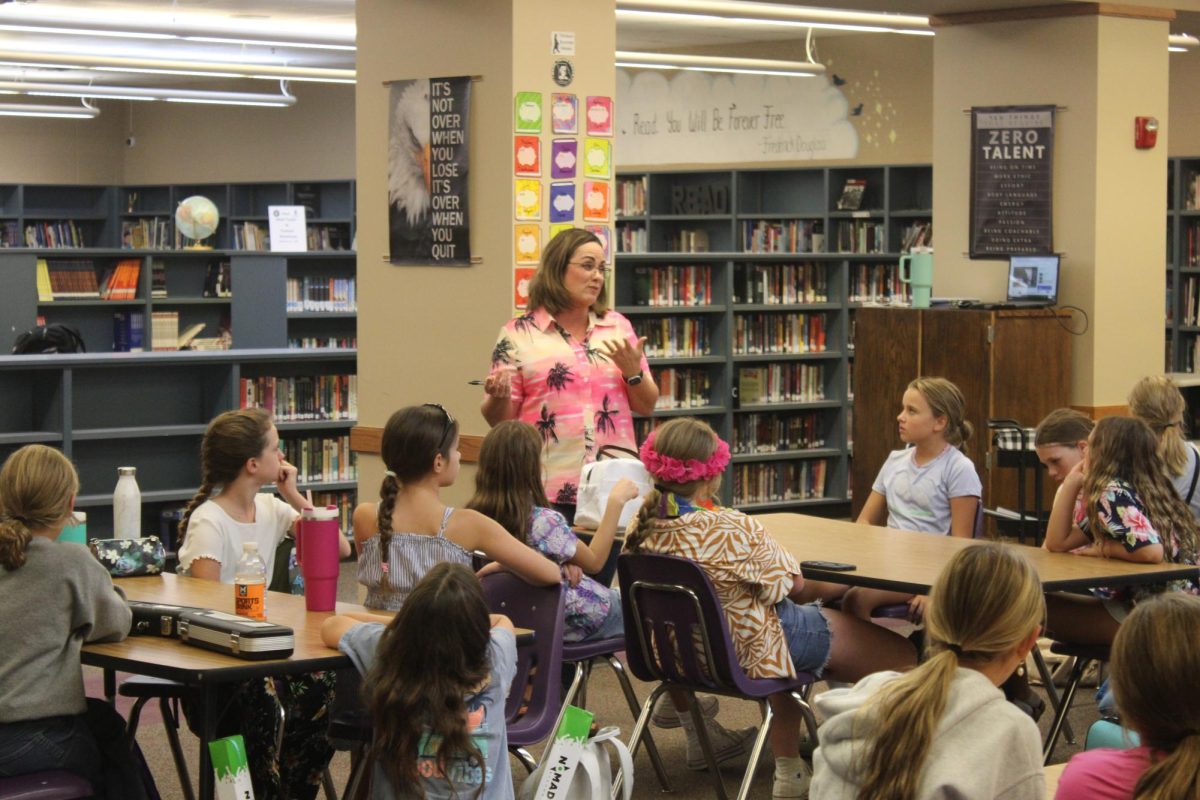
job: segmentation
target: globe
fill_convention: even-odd
[[[175,215],[175,221],[179,232],[193,242],[192,247],[201,247],[200,241],[212,235],[217,230],[219,219],[219,211],[213,202],[204,196],[195,195],[182,200],[177,207]]]

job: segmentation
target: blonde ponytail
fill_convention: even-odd
[[[13,571],[24,565],[28,546],[35,530],[52,529],[70,518],[72,501],[79,491],[78,477],[73,465],[60,451],[43,445],[35,444],[22,447],[9,456],[0,469],[0,566]]]

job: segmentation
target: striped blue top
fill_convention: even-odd
[[[435,535],[416,533],[391,533],[388,547],[388,571],[386,576],[382,568],[381,538],[378,534],[364,542],[358,559],[357,579],[368,591],[364,604],[367,608],[394,611],[399,610],[414,587],[435,565],[444,562],[460,563],[468,567],[472,566],[472,554],[444,536],[447,523],[454,509],[447,506],[440,527]]]

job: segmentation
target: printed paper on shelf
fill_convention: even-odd
[[[610,185],[604,181],[584,181],[583,186],[583,220],[590,221],[607,222],[610,218]]]
[[[541,253],[541,235],[540,224],[516,224],[514,228],[514,256],[517,264],[536,264],[540,261]]]
[[[514,174],[520,176],[537,177],[541,175],[541,144],[539,136],[519,135],[514,137]]]
[[[613,101],[611,97],[605,96],[586,96],[586,133],[590,136],[613,136]]]
[[[611,231],[608,226],[600,225],[586,225],[584,228],[598,237],[603,244],[605,261],[611,261],[612,256],[611,247]]]
[[[612,177],[611,151],[611,141],[606,139],[592,138],[586,138],[584,148],[584,176],[592,178],[602,178],[606,179]]]
[[[556,134],[574,134],[578,132],[578,100],[576,95],[568,93],[553,93],[551,103],[551,124],[552,132]]]
[[[534,179],[517,179],[514,186],[515,216],[516,220],[541,220],[541,181]]]
[[[575,185],[572,181],[564,183],[554,183],[550,184],[549,219],[552,223],[569,222],[574,220],[576,203],[575,196]]]
[[[542,94],[538,92],[517,92],[514,101],[514,129],[516,133],[525,133],[540,134],[542,130]]]
[[[529,297],[529,285],[536,270],[534,267],[516,267],[513,272],[514,294],[514,305],[516,309],[523,310],[528,307]]]
[[[552,141],[551,158],[551,178],[556,179],[566,179],[575,178],[577,170],[577,160],[578,142],[573,139],[556,139]]]

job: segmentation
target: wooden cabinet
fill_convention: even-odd
[[[903,446],[899,439],[896,419],[905,387],[915,376],[942,376],[952,381],[964,392],[968,419],[975,430],[965,449],[980,475],[986,507],[1016,507],[1016,470],[990,467],[991,436],[985,425],[988,418],[1008,417],[1032,428],[1052,409],[1070,404],[1070,335],[1066,326],[1070,314],[1043,309],[1010,310],[865,308],[857,310],[855,366],[852,479],[853,483],[852,514],[858,514],[888,453]]]

